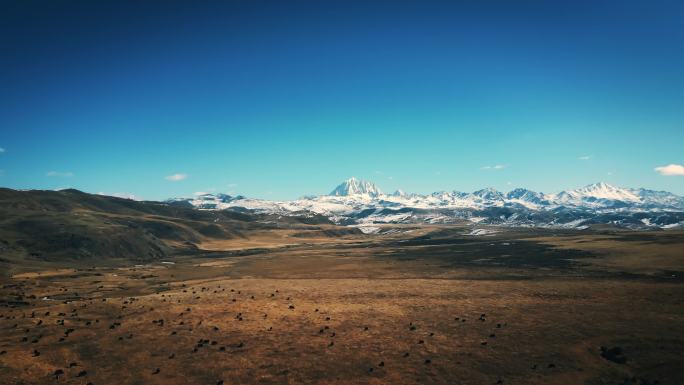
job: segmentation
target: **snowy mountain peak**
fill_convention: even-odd
[[[588,192],[592,192],[600,194],[617,192],[622,191],[628,191],[623,189],[609,184],[605,182],[600,182],[591,184],[577,190],[579,190]]]
[[[344,196],[357,195],[361,194],[366,195],[373,197],[376,197],[382,194],[380,190],[376,185],[371,182],[360,180],[354,177],[351,177],[336,187],[329,195],[336,196]]]
[[[474,192],[473,195],[479,197],[483,199],[492,200],[502,200],[504,197],[502,193],[497,190],[493,188],[489,187],[489,188],[482,189]]]
[[[392,192],[392,196],[399,197],[403,197],[407,196],[407,193],[404,191],[400,189],[397,189],[393,194]]]
[[[621,190],[621,188],[611,185],[605,182],[599,182],[591,184],[578,189],[578,190],[591,191],[610,191]]]
[[[522,188],[517,188],[510,191],[506,194],[506,198],[510,200],[518,200],[535,203],[539,204],[543,202],[545,198],[543,193],[532,191],[528,189]]]
[[[560,193],[558,197],[563,200],[568,199],[572,200],[583,199],[599,199],[632,202],[639,202],[641,198],[628,189],[613,186],[604,182],[599,182],[580,188],[572,190],[567,190]]]

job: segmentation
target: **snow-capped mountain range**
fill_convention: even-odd
[[[390,194],[383,193],[375,184],[352,177],[339,185],[328,195],[306,197],[290,201],[273,201],[220,194],[204,194],[191,198],[171,198],[167,203],[188,206],[206,210],[241,209],[295,216],[322,215],[339,224],[358,226],[367,231],[375,231],[374,225],[392,223],[453,223],[464,222],[519,226],[534,226],[584,229],[592,225],[607,224],[632,228],[684,228],[684,198],[668,192],[643,189],[632,189],[617,187],[602,182],[554,194],[546,194],[522,188],[517,188],[506,193],[488,188],[469,193],[454,191],[443,191],[425,195],[408,193],[398,190]]]

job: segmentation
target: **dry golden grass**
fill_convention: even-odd
[[[540,237],[531,239],[563,249],[585,250],[593,253],[601,257],[586,260],[596,267],[616,271],[624,271],[651,274],[665,270],[678,271],[684,271],[684,246],[681,240],[684,239],[684,232],[678,231],[672,231],[665,234],[656,232],[650,233],[639,233],[637,239],[629,239],[635,234],[624,233],[612,235],[602,235],[593,234],[577,236],[557,237]]]
[[[224,251],[245,249],[252,248],[273,248],[296,245],[307,244],[324,244],[326,243],[335,244],[347,242],[354,242],[359,240],[360,236],[352,236],[345,238],[336,237],[332,238],[317,236],[314,234],[308,235],[312,232],[303,232],[300,230],[279,230],[275,231],[256,231],[243,238],[225,239],[206,238],[197,246],[203,250],[216,251]]]
[[[9,302],[21,293],[27,303],[0,308],[0,384],[218,384],[393,384],[497,384],[620,384],[681,384],[684,374],[684,287],[681,280],[613,274],[595,276],[602,263],[571,268],[593,270],[592,274],[567,273],[565,265],[516,267],[497,265],[445,265],[443,257],[396,259],[391,245],[376,239],[364,247],[345,241],[335,245],[326,243],[241,257],[199,259],[192,257],[174,259],[175,263],[123,268],[101,268],[17,276],[5,281],[0,297]],[[601,357],[600,346],[623,348],[627,364],[614,363]],[[607,241],[572,237],[553,241],[562,246]],[[605,251],[618,250],[620,255],[595,257],[600,260],[620,257],[623,249],[632,249],[616,238]],[[488,238],[484,244],[503,242],[528,247],[517,239]],[[662,266],[679,266],[681,255],[666,254],[672,260]],[[439,251],[421,245],[416,254]],[[57,369],[65,373],[55,379]]]

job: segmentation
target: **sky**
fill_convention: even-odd
[[[3,0],[0,18],[0,186],[21,189],[77,188],[86,191],[157,200],[206,192],[221,192],[270,199],[292,199],[305,195],[327,193],[345,179],[354,176],[375,182],[381,189],[425,193],[444,190],[472,191],[489,186],[506,192],[518,186],[549,193],[602,181],[625,187],[645,187],[684,195],[684,48],[684,2],[679,0],[617,1],[335,1],[248,0],[218,1]]]

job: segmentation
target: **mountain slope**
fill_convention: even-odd
[[[159,202],[142,202],[113,197],[89,194],[76,190],[48,191],[22,191],[0,188],[0,265],[48,263],[70,261],[74,263],[99,264],[123,261],[142,263],[161,259],[175,254],[196,252],[200,243],[216,239],[220,240],[243,239],[255,231],[264,231],[285,228],[299,229],[317,228],[318,224],[330,224],[328,219],[318,216],[299,217],[291,216],[281,218],[265,213],[241,212],[234,210],[209,211]]]

